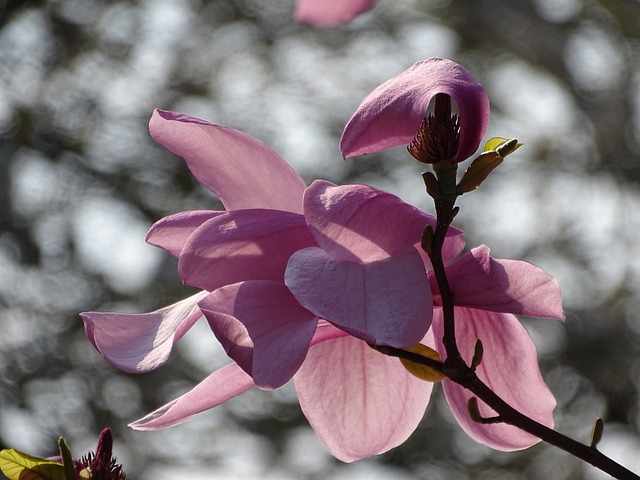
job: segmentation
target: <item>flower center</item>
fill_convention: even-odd
[[[424,118],[416,135],[407,148],[410,154],[418,161],[431,164],[453,159],[458,151],[460,132],[459,116],[451,111],[451,97],[446,94],[438,93],[435,97],[433,111]]]

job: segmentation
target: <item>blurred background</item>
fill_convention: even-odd
[[[596,479],[605,477],[562,452],[542,444],[514,455],[492,451],[469,440],[451,417],[438,387],[421,426],[405,444],[381,456],[346,465],[328,455],[301,415],[291,384],[274,392],[251,391],[180,426],[157,432],[134,432],[125,425],[186,391],[227,360],[205,323],[200,323],[179,343],[170,362],[154,373],[136,376],[119,372],[98,355],[85,338],[78,312],[87,310],[150,311],[190,295],[193,291],[181,285],[173,257],[143,243],[147,228],[160,217],[185,210],[219,208],[219,202],[193,179],[182,161],[151,141],[146,124],[154,107],[184,112],[248,132],[279,151],[309,183],[317,177],[340,183],[368,182],[432,212],[420,178],[421,167],[402,148],[343,162],[337,146],[341,131],[363,97],[378,84],[428,56],[446,56],[466,66],[487,89],[493,106],[488,136],[516,137],[525,144],[475,193],[462,197],[457,225],[465,230],[469,248],[486,242],[495,257],[526,259],[557,276],[563,291],[568,321],[523,319],[539,350],[543,375],[558,400],[556,429],[587,443],[595,417],[602,416],[606,425],[602,451],[640,472],[640,149],[640,3],[635,0],[422,0],[379,0],[376,7],[346,26],[318,30],[292,21],[293,0],[62,0],[20,2],[0,0],[0,448],[15,448],[41,456],[55,455],[57,438],[64,435],[77,457],[93,449],[102,426],[113,428],[116,454],[131,479],[430,479]]]

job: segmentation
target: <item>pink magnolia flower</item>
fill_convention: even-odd
[[[156,110],[149,125],[152,136],[170,150],[184,158],[195,176],[221,199],[227,211],[186,212],[163,219],[152,227],[147,240],[179,257],[179,272],[184,282],[204,289],[200,294],[150,314],[83,313],[87,334],[97,350],[118,367],[131,371],[145,371],[163,364],[175,343],[202,313],[234,363],[219,369],[187,393],[130,425],[141,430],[163,428],[184,422],[193,415],[216,406],[256,386],[265,389],[278,387],[293,377],[302,410],[323,443],[337,457],[347,462],[380,453],[401,444],[418,425],[428,402],[432,386],[410,375],[398,361],[370,349],[366,342],[406,347],[420,340],[441,350],[428,327],[433,319],[433,331],[441,338],[438,291],[429,287],[430,262],[417,246],[424,226],[435,219],[387,193],[365,186],[337,186],[318,180],[308,188],[280,156],[260,142],[237,131],[178,114]],[[548,425],[553,423],[552,413],[555,402],[539,374],[534,345],[513,314],[562,318],[559,289],[555,280],[530,264],[490,259],[486,246],[476,249],[454,262],[464,246],[460,231],[451,230],[443,254],[452,278],[460,320],[466,325],[457,331],[464,356],[479,337],[485,346],[485,377],[494,388],[523,412]],[[445,395],[460,424],[477,441],[504,450],[524,448],[538,441],[506,425],[477,425],[469,417],[463,392],[445,382]],[[461,122],[461,147],[467,145],[462,130],[467,128],[479,135],[477,125]],[[376,119],[364,118],[375,131]],[[515,361],[513,354],[524,352],[523,360]],[[499,376],[489,366],[501,365]],[[429,96],[436,90],[428,89],[421,94]],[[457,86],[458,103],[464,99]]]
[[[202,287],[204,291],[166,308],[148,314],[82,313],[86,331],[95,348],[116,366],[132,373],[155,369],[166,361],[174,345],[203,313],[235,363],[215,372],[192,392],[132,426],[141,429],[161,428],[182,422],[201,409],[210,408],[256,385],[264,389],[278,387],[295,375],[302,410],[330,450],[340,458],[348,461],[382,452],[403,442],[417,425],[427,403],[432,386],[409,375],[397,361],[371,350],[364,341],[346,335],[345,329],[370,341],[409,346],[420,340],[428,330],[432,307],[428,278],[417,253],[412,249],[425,225],[435,219],[389,194],[364,186],[336,187],[326,182],[316,182],[303,193],[304,183],[282,158],[260,142],[237,131],[178,114],[156,110],[150,122],[151,135],[170,150],[183,156],[198,179],[220,197],[227,210],[186,212],[161,219],[149,232],[148,241],[179,257],[179,271],[186,282]],[[342,281],[344,295],[351,297],[357,311],[346,302],[321,307],[337,328],[302,306],[283,282],[292,251],[315,247],[344,275],[354,275],[352,283]],[[453,257],[462,247],[461,232],[453,230],[446,244]],[[388,302],[386,313],[397,312],[394,318],[383,318],[376,311],[384,297]],[[338,403],[318,402],[320,391],[333,391]],[[408,228],[395,245],[388,232]],[[372,217],[387,223],[367,226]],[[389,402],[399,394],[405,402]],[[413,256],[413,267],[407,266],[407,256]],[[369,235],[374,235],[367,245],[360,244]],[[379,412],[385,412],[385,421],[379,421]],[[348,358],[340,373],[335,369]],[[414,283],[422,285],[419,296]],[[406,308],[411,301],[417,308]]]
[[[374,4],[374,0],[297,0],[294,15],[295,19],[300,22],[318,26],[330,26],[338,24],[348,23],[358,15],[372,8]]]
[[[489,117],[489,101],[484,88],[461,66],[451,60],[440,58],[432,58],[416,63],[406,71],[385,82],[367,95],[345,127],[340,143],[340,148],[344,158],[375,152],[410,143],[416,137],[423,121],[427,115],[430,104],[437,94],[447,94],[457,103],[459,119],[459,140],[457,154],[451,159],[451,163],[457,163],[470,157],[477,149],[487,128]]]

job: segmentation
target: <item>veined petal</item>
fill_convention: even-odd
[[[269,208],[301,213],[302,209],[302,195],[305,188],[304,181],[280,155],[260,141],[239,131],[226,127],[212,124],[203,120],[183,114],[155,109],[149,124],[151,136],[159,143],[175,154],[182,157],[197,180],[218,196],[228,211],[249,208]]]
[[[191,234],[206,221],[226,213],[225,211],[217,211],[202,210],[198,211],[187,211],[165,217],[152,225],[145,240],[150,244],[163,249],[174,256],[179,257],[183,248]]]
[[[96,349],[111,363],[119,369],[133,373],[143,373],[157,368],[166,362],[174,345],[202,315],[196,304],[208,293],[202,292],[179,302],[151,313],[129,314],[106,312],[85,312],[81,314],[87,336]]]
[[[544,425],[554,428],[553,411],[556,405],[556,401],[544,382],[539,369],[536,349],[525,329],[515,316],[508,314],[494,313],[464,308],[455,308],[456,336],[459,349],[467,364],[472,360],[476,340],[480,339],[484,348],[482,361],[476,371],[479,378],[512,407]],[[477,422],[470,418],[467,405],[473,394],[449,380],[444,380],[443,387],[445,397],[456,419],[466,433],[477,442],[502,451],[512,451],[524,449],[537,443],[541,440],[516,427],[501,423],[486,425]],[[438,308],[434,314],[433,326],[435,338],[443,338],[442,310]],[[482,416],[491,417],[497,414],[479,399],[479,409]],[[445,355],[444,347],[439,341],[437,345],[440,355]]]
[[[446,271],[457,305],[497,312],[518,314],[539,317],[564,319],[560,289],[556,279],[539,268],[523,261],[491,259],[489,248],[483,245],[474,249],[449,266]],[[441,300],[435,279],[432,274],[430,280],[434,293],[434,303],[440,306]]]
[[[307,353],[319,319],[309,311],[301,307],[283,283],[271,281],[256,280],[229,285],[216,290],[199,302],[199,307],[207,319],[211,328],[229,356],[239,364],[253,379],[257,386],[263,389],[273,389],[281,386],[289,380],[300,367]]]
[[[406,253],[413,250],[415,244],[420,242],[423,230],[428,224],[435,227],[436,221],[434,217],[405,202],[396,196],[365,185],[336,186],[326,181],[316,180],[304,193],[304,215],[310,230],[318,245],[332,257],[338,260],[371,262]]]
[[[489,121],[489,104],[488,97],[483,87],[461,66],[451,60],[440,58],[431,58],[415,64],[407,70],[384,83],[366,96],[345,128],[340,143],[340,148],[344,158],[375,152],[410,143],[417,133],[422,121],[427,114],[430,101],[436,94],[441,93],[449,95],[456,101],[460,119],[460,138],[458,152],[451,162],[456,163],[470,157],[477,149],[481,141]]]
[[[365,264],[336,260],[318,247],[311,247],[294,253],[288,263],[284,282],[302,306],[352,335],[371,343],[401,348],[412,346],[421,340],[430,326],[433,307],[427,275],[418,252],[414,249],[403,255]]]
[[[254,209],[233,211],[207,221],[191,235],[180,256],[178,271],[184,283],[212,291],[222,286],[248,280],[262,279],[283,281],[286,265],[291,254],[298,250],[315,244],[301,215],[283,211]]]
[[[330,2],[315,0],[297,0],[294,16],[296,21],[316,26],[328,26],[350,22],[356,16],[373,7],[375,0],[333,0]]]
[[[432,384],[419,380],[405,370],[398,359],[385,356],[375,351],[363,342],[352,337],[346,337],[324,342],[311,348],[304,363],[294,378],[296,389],[302,410],[314,430],[327,449],[336,457],[345,462],[349,462],[385,452],[403,443],[417,427],[424,414],[432,389]]]
[[[221,368],[210,375],[191,390],[160,408],[129,425],[133,430],[155,430],[174,426],[186,421],[196,414],[217,406],[251,389],[254,385],[252,379],[236,364],[234,363]]]

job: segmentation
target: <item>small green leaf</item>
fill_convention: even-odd
[[[503,158],[507,156],[512,153],[524,144],[518,142],[517,139],[508,139],[500,137],[494,137],[488,141],[485,145],[483,152],[493,151],[497,151]]]
[[[500,137],[493,137],[486,143],[484,148],[483,151],[485,152],[490,151],[494,151],[502,144],[508,141],[508,139]]]
[[[66,480],[63,464],[45,459],[29,455],[14,449],[8,449],[0,451],[0,469],[9,480]]]
[[[64,466],[65,480],[75,480],[75,469],[72,456],[70,450],[63,437],[60,437],[58,441],[59,448],[61,457],[62,457]]]

